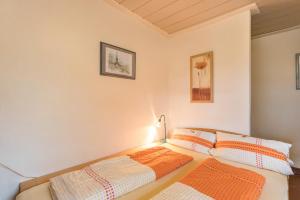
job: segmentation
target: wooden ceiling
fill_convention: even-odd
[[[250,4],[253,3],[257,3],[258,8],[260,9],[260,13],[252,17],[252,35],[254,36],[287,28],[298,25],[300,24],[300,0],[114,0],[114,1],[143,18],[167,33],[171,34],[184,29],[204,22]]]
[[[252,36],[256,36],[272,32],[277,31],[296,26],[300,25],[300,0],[256,0],[257,5],[260,10],[260,13],[252,16]]]

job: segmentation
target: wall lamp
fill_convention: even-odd
[[[158,120],[156,125],[158,126],[156,127],[160,127],[160,126],[162,122],[163,119],[164,131],[164,138],[163,143],[166,143],[167,139],[166,128],[166,117],[163,113],[162,116],[161,114]]]

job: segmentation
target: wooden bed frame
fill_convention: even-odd
[[[125,155],[132,152],[136,151],[144,147],[139,146],[141,147],[138,147],[130,149],[113,154],[109,156],[107,156],[91,161],[78,165],[65,169],[52,173],[36,178],[23,182],[21,182],[19,188],[19,192],[22,192],[29,189],[33,187],[47,182],[52,178],[62,174],[77,170],[79,170],[94,163],[107,159],[118,156]],[[217,131],[219,131],[232,134],[244,135],[246,134],[237,133],[228,131],[220,130],[205,128],[193,128],[191,127],[186,129],[199,130],[209,132],[216,134]],[[158,144],[162,142],[154,142]]]
[[[107,156],[91,161],[78,165],[65,169],[52,173],[36,178],[20,183],[19,192],[22,192],[29,189],[33,187],[47,182],[52,178],[62,174],[77,170],[79,170],[87,166],[100,161],[118,156],[125,155],[132,152],[145,148],[145,146],[139,146],[141,147],[137,147],[130,149],[126,150]],[[232,134],[241,135],[247,135],[245,134],[244,134],[233,132],[228,131],[220,130],[205,128],[186,128],[188,129],[204,131],[209,132],[216,134],[219,131]],[[154,145],[161,144],[161,142],[156,142],[152,144]]]

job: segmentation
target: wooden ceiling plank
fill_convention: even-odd
[[[224,14],[238,8],[244,2],[248,2],[250,3],[255,2],[260,10],[260,14],[252,16],[252,35],[257,35],[284,29],[294,26],[300,25],[300,0],[113,0],[116,2],[152,23],[168,33],[172,33],[206,21]]]
[[[262,19],[258,21],[252,22],[252,24],[253,28],[264,27],[270,26],[270,24],[274,22],[283,23],[289,23],[289,21],[296,21],[300,22],[300,13],[282,13],[282,14],[275,17],[270,18]]]
[[[191,21],[199,21],[196,19],[201,19],[201,24],[202,20],[208,20],[217,16],[224,14],[237,8],[242,7],[239,5],[246,5],[250,4],[253,0],[233,0],[235,1],[229,0],[225,0],[227,1],[224,1],[220,4],[216,5],[212,7],[209,7],[204,10],[198,10],[198,12],[195,12],[194,15],[187,16],[184,18],[183,16],[180,20],[176,21],[173,23],[166,26],[162,27],[163,29],[167,29],[171,27],[177,26],[181,26],[182,24],[186,24]]]
[[[266,21],[271,20],[275,18],[275,19],[281,16],[290,15],[292,19],[292,15],[300,15],[300,4],[295,6],[293,5],[292,5],[285,7],[285,9],[280,10],[276,10],[276,12],[265,12],[252,17],[252,22],[255,23],[266,23]]]
[[[147,16],[144,18],[153,23],[156,23],[163,19],[171,16],[188,8],[197,4],[201,2],[201,0],[177,0],[177,1],[162,9],[157,12],[151,14]]]
[[[168,32],[169,33],[173,33],[181,30],[187,28],[214,18],[222,15],[244,6],[248,5],[254,1],[252,0],[235,0],[233,1],[229,1],[219,6],[215,7],[193,16],[172,25],[164,28],[164,30]]]
[[[293,18],[289,18],[291,17],[287,15],[286,17],[279,18],[268,22],[268,24],[264,26],[257,26],[253,25],[252,28],[252,35],[255,36],[262,34],[268,33],[284,29],[300,25],[300,23],[299,16]]]
[[[257,15],[252,17],[252,36],[256,36],[292,27],[300,24],[300,0],[257,0],[258,6],[260,6],[261,13]]]
[[[253,16],[253,18],[258,18],[262,17],[266,15],[272,15],[277,14],[281,12],[286,12],[290,9],[295,9],[295,8],[299,9],[300,7],[300,0],[298,4],[287,4],[283,6],[277,7],[260,8],[261,12],[261,13],[258,14]]]
[[[165,1],[157,0],[153,0],[143,6],[139,8],[134,10],[134,12],[144,18],[146,16],[157,11],[158,11],[163,8],[168,6],[177,1],[178,0],[163,0]]]
[[[156,23],[153,23],[163,29],[174,24],[186,19],[186,18],[193,17],[193,16],[206,11],[217,6],[219,6],[227,2],[230,2],[230,0],[218,0],[214,1],[208,0],[202,0],[201,3],[177,13],[160,21]]]
[[[278,26],[289,24],[293,24],[298,25],[300,24],[300,22],[299,18],[295,17],[293,18],[289,18],[289,16],[284,16],[286,17],[283,17],[269,21],[268,24],[269,25],[262,26],[264,25],[259,25],[261,26],[254,25],[253,29],[268,29],[269,27]],[[287,20],[288,19],[290,20]]]
[[[150,1],[152,0],[125,0],[120,3],[120,4],[128,9],[132,11],[146,4]]]
[[[299,23],[298,25],[296,24],[280,24],[282,25],[274,26],[264,29],[260,29],[262,30],[256,29],[251,31],[251,36],[253,37],[265,34],[274,32],[286,29],[293,27],[299,26]]]
[[[256,2],[260,9],[267,10],[265,9],[274,8],[279,8],[279,9],[286,6],[287,5],[296,4],[300,2],[297,0],[256,0]]]

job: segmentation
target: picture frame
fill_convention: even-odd
[[[122,78],[135,80],[136,78],[136,53],[132,51],[103,42],[100,42],[100,75]]]
[[[296,90],[300,90],[300,53],[297,53],[296,56]]]
[[[191,102],[194,103],[213,103],[214,99],[213,90],[213,51],[198,54],[190,57],[190,94]]]

